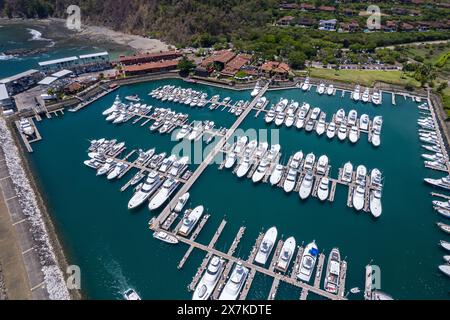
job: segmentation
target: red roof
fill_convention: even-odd
[[[176,51],[166,51],[164,52],[156,53],[152,53],[142,54],[130,56],[121,56],[119,59],[122,64],[129,64],[134,62],[138,60],[152,60],[156,61],[157,60],[172,59],[178,57],[180,57],[182,54]]]
[[[336,10],[336,8],[332,6],[321,6],[320,5],[319,10],[323,11],[327,11],[332,12]]]
[[[227,50],[223,50],[214,53],[203,60],[201,64],[204,67],[208,66],[210,63],[214,63],[217,62],[225,64],[235,57],[235,54],[231,51]]]
[[[178,64],[178,60],[167,60],[165,61],[160,61],[147,63],[136,65],[132,65],[123,67],[124,72],[130,72],[147,71],[156,70],[171,67],[176,67]]]
[[[290,69],[288,65],[286,63],[274,61],[267,61],[269,62],[265,62],[261,67],[262,71],[266,72],[285,73],[289,73]]]

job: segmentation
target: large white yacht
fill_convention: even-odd
[[[351,182],[353,173],[353,167],[352,163],[348,162],[344,165],[342,172],[342,176],[341,177],[342,181],[349,182]]]
[[[301,88],[304,92],[305,91],[309,90],[310,86],[310,82],[309,78],[306,78],[304,83],[303,84]]]
[[[312,189],[314,181],[314,179],[313,175],[311,171],[308,171],[305,175],[305,177],[304,177],[300,187],[299,194],[300,198],[303,200],[307,199],[310,196]]]
[[[265,265],[270,255],[276,240],[278,233],[276,227],[271,227],[265,234],[261,243],[258,249],[258,251],[255,258],[255,262],[260,264]]]
[[[359,127],[362,130],[368,130],[369,126],[369,116],[366,114],[362,114],[360,118]]]
[[[219,280],[224,269],[224,260],[214,255],[211,259],[205,272],[198,284],[193,294],[192,300],[208,300],[216,286]]]
[[[142,186],[133,196],[130,200],[128,204],[128,209],[133,209],[138,207],[144,203],[156,190],[163,182],[161,178],[156,171],[151,171]]]
[[[294,253],[296,246],[296,241],[294,237],[289,237],[284,243],[281,249],[280,254],[275,266],[276,268],[277,269],[285,273],[288,269]]]
[[[268,124],[274,121],[275,117],[276,117],[276,113],[274,109],[272,108],[266,113],[265,118],[265,122]]]
[[[245,176],[250,168],[251,166],[251,161],[250,157],[246,156],[247,157],[244,157],[238,168],[236,172],[237,177],[241,178]]]
[[[358,141],[359,137],[357,125],[356,127],[355,125],[351,127],[349,133],[349,138],[350,142],[354,144],[355,143]]]
[[[372,190],[370,194],[370,210],[373,216],[377,218],[378,217],[380,216],[382,212],[381,195],[381,191],[377,190]]]
[[[190,126],[186,125],[182,125],[184,126],[177,132],[175,139],[177,140],[181,140],[185,138],[191,131],[191,130]]]
[[[281,112],[277,113],[277,114],[275,118],[275,124],[276,126],[280,126],[284,123],[285,119],[286,116],[284,112]]]
[[[111,107],[103,111],[102,115],[107,116],[114,112],[115,110],[116,112],[118,108],[121,103],[121,101],[119,95],[117,95],[114,102],[113,103]]]
[[[252,92],[251,93],[251,97],[256,97],[258,95],[262,88],[259,82],[257,82]]]
[[[182,211],[188,200],[189,200],[190,196],[189,192],[188,192],[184,194],[179,198],[177,203],[174,209],[174,211],[178,213]]]
[[[297,178],[297,174],[298,174],[297,170],[290,168],[288,172],[287,176],[284,182],[283,188],[285,192],[289,193],[290,192],[294,189]]]
[[[322,117],[318,122],[316,128],[316,132],[319,136],[321,135],[325,132],[326,124],[324,119]]]
[[[356,101],[360,100],[361,96],[360,87],[360,85],[357,85],[354,90],[352,96],[352,98]]]
[[[244,151],[246,145],[248,141],[248,137],[246,136],[241,136],[238,140],[237,142],[234,150],[236,154],[239,154]]]
[[[108,174],[107,178],[108,180],[112,180],[118,177],[128,166],[128,165],[122,162],[118,162],[115,166],[113,170]]]
[[[351,110],[350,111],[348,115],[347,122],[347,123],[349,126],[353,126],[356,125],[357,119],[357,111],[353,109]]]
[[[313,241],[306,246],[303,253],[300,264],[300,268],[298,274],[297,273],[297,278],[302,281],[309,282],[316,263],[317,257],[319,253],[318,248],[315,242],[316,241]]]
[[[167,158],[164,159],[161,164],[158,170],[163,173],[169,172],[168,171],[169,169],[172,165],[177,159],[178,158],[174,155],[172,155]]]
[[[324,175],[326,172],[328,168],[329,160],[327,156],[325,155],[321,155],[318,160],[317,163],[316,170],[318,174]]]
[[[179,241],[177,237],[167,233],[168,232],[161,231],[157,231],[153,233],[153,238],[157,239],[164,242],[171,244],[177,244]]]
[[[324,201],[328,198],[329,194],[329,178],[327,177],[322,177],[318,188],[317,193],[318,198],[322,201]]]
[[[338,124],[345,122],[345,110],[341,108],[341,109],[338,110],[335,116],[335,122]]]
[[[376,105],[380,105],[381,103],[381,95],[379,91],[375,91],[372,95],[372,103]]]
[[[306,170],[312,170],[314,166],[316,157],[314,153],[310,153],[306,155],[305,160],[303,167]]]
[[[172,178],[168,178],[163,184],[163,185],[153,197],[150,201],[149,204],[149,209],[150,211],[158,209],[164,203],[165,203],[172,193],[175,191],[179,184],[179,182],[178,182]]]
[[[224,167],[228,169],[232,167],[236,163],[237,157],[236,153],[233,151],[229,153],[228,153],[225,160],[225,164]]]
[[[247,278],[249,271],[249,269],[243,266],[241,262],[237,262],[235,266],[230,277],[220,295],[218,300],[236,300]]]
[[[331,293],[336,294],[338,290],[340,277],[341,261],[340,253],[338,248],[333,248],[330,253],[328,260],[327,268],[324,282],[324,286],[325,290]]]
[[[277,164],[274,169],[272,173],[271,172],[270,181],[271,185],[277,185],[280,181],[282,177],[284,167],[280,164]]]
[[[173,162],[173,163],[168,172],[171,175],[175,177],[179,176],[186,168],[186,164],[187,165],[189,161],[189,157],[188,156],[184,156],[179,159]]]
[[[369,88],[366,88],[361,98],[364,103],[367,103],[369,101],[370,97],[370,93]]]
[[[270,163],[265,157],[260,163],[257,168],[252,177],[252,181],[255,183],[256,183],[262,180],[270,166]]]
[[[29,119],[25,118],[24,118],[20,120],[19,121],[19,125],[20,129],[24,134],[28,136],[32,136],[35,132],[35,131]]]
[[[105,164],[100,167],[97,171],[97,176],[101,176],[107,173],[108,172],[114,167],[116,163],[114,158],[108,158],[107,160],[106,158]]]
[[[352,203],[353,201],[353,207],[358,211],[362,210],[364,206],[365,196],[365,189],[363,184],[360,184],[354,189]]]
[[[332,121],[333,122],[330,122],[327,128],[327,130],[326,134],[329,139],[331,139],[335,136],[336,132],[336,123]]]
[[[346,139],[347,135],[347,126],[343,123],[341,123],[340,127],[339,125],[338,133],[338,137],[340,141],[342,141]]]
[[[448,190],[450,190],[450,175],[442,178],[438,179],[425,178],[424,181],[432,185]]]
[[[325,93],[326,87],[324,83],[320,83],[320,84],[317,90],[318,94],[321,95]]]
[[[182,226],[179,228],[178,233],[184,236],[188,236],[195,226],[199,221],[204,211],[204,207],[202,206],[198,206],[192,210],[188,215],[184,217],[182,222]]]

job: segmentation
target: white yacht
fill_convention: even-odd
[[[349,111],[347,122],[349,126],[353,126],[356,125],[357,119],[357,111],[353,109]]]
[[[359,182],[364,184],[365,185],[367,173],[367,169],[364,165],[360,165],[357,167],[356,174],[356,180]]]
[[[97,176],[101,176],[105,174],[111,170],[116,163],[114,159],[112,158],[108,158],[105,162],[105,164],[100,167],[97,171]]]
[[[336,132],[336,123],[334,122],[330,122],[327,128],[327,132],[326,133],[328,138],[331,139],[335,136]]]
[[[109,122],[113,121],[114,120],[119,116],[119,112],[117,111],[113,111],[112,113],[107,116],[105,120]]]
[[[320,200],[323,201],[327,200],[329,195],[329,178],[327,177],[322,177],[317,191],[317,195]]]
[[[249,269],[243,266],[242,267],[242,263],[238,262],[235,266],[230,277],[220,295],[218,300],[236,300],[241,290],[244,285],[248,275]]]
[[[343,109],[339,109],[336,114],[335,117],[335,122],[338,124],[343,123],[345,120],[345,110]]]
[[[350,142],[354,144],[355,143],[359,140],[359,137],[358,130],[357,126],[352,126],[350,129],[349,134],[349,138]]]
[[[306,170],[312,170],[314,166],[316,157],[314,153],[310,153],[306,155],[305,160],[303,167]]]
[[[328,168],[329,160],[327,156],[325,155],[323,155],[319,157],[317,164],[316,170],[318,174],[324,175],[326,172]]]
[[[253,155],[255,158],[259,159],[263,158],[263,157],[266,153],[268,149],[268,143],[264,141],[262,142],[260,142]]]
[[[278,113],[284,112],[284,111],[288,104],[288,99],[280,98],[280,101],[276,104],[275,108],[275,112]]]
[[[344,140],[346,139],[347,135],[347,127],[346,125],[342,123],[339,127],[338,132],[338,136],[339,140],[343,141]]]
[[[305,175],[305,177],[304,177],[300,187],[299,194],[300,198],[303,200],[307,199],[310,195],[313,187],[314,181],[314,177],[311,171],[308,171]]]
[[[320,84],[317,90],[318,94],[321,95],[325,93],[326,87],[324,83],[320,83]]]
[[[225,164],[224,167],[228,169],[232,167],[236,163],[237,157],[236,153],[233,151],[228,153],[225,160]]]
[[[445,240],[440,240],[439,244],[440,246],[448,251],[450,251],[450,242],[444,241]]]
[[[424,181],[432,185],[448,190],[450,190],[450,175],[442,178],[438,179],[425,178]]]
[[[112,180],[118,177],[128,166],[128,165],[122,162],[118,162],[115,166],[113,170],[108,174],[107,178],[108,180]]]
[[[260,163],[257,168],[252,177],[252,181],[255,183],[256,183],[262,180],[270,166],[270,163],[265,157]]]
[[[450,265],[448,264],[446,265],[441,265],[438,267],[440,271],[444,273],[445,274],[450,277]]]
[[[190,197],[190,195],[188,192],[184,194],[179,198],[177,203],[174,209],[174,211],[178,213],[181,212],[186,204]]]
[[[342,176],[341,177],[342,181],[349,182],[351,182],[353,173],[353,167],[352,163],[348,162],[344,165],[342,172]]]
[[[369,88],[366,88],[361,98],[364,103],[367,103],[369,101],[370,97],[370,93]]]
[[[251,97],[256,97],[258,95],[262,88],[259,82],[257,82],[255,86],[255,87],[251,93]]]
[[[177,159],[178,158],[174,155],[172,155],[167,158],[164,159],[161,164],[159,168],[159,171],[163,173],[167,173],[169,169],[172,165]]]
[[[371,142],[374,147],[379,147],[381,143],[381,139],[379,130],[375,129],[372,135],[372,137]]]
[[[250,157],[246,156],[245,156],[239,166],[236,172],[237,177],[241,178],[245,176],[250,168],[251,166],[251,161]]]
[[[298,271],[297,278],[300,280],[305,282],[309,282],[313,271],[315,266],[316,261],[319,253],[317,245],[316,244],[314,240],[313,242],[309,243],[305,248],[301,259],[299,273]]]
[[[295,115],[294,114],[290,114],[286,117],[285,124],[287,128],[292,127],[292,126],[294,123],[295,119]]]
[[[450,225],[444,224],[446,223],[438,222],[437,225],[441,230],[448,234],[450,234]]]
[[[196,125],[188,136],[188,140],[192,141],[198,139],[203,133],[203,125],[201,124],[197,124],[199,125]]]
[[[301,151],[297,151],[292,158],[290,164],[289,162],[289,167],[293,169],[298,169],[300,166],[301,162],[303,158],[303,152]]]
[[[368,130],[369,126],[369,116],[366,114],[362,114],[360,118],[359,127],[362,130]]]
[[[303,84],[301,88],[304,92],[305,91],[309,90],[310,86],[310,82],[309,78],[306,78],[304,83]]]
[[[282,177],[283,171],[283,165],[279,164],[277,164],[274,169],[272,173],[271,172],[270,181],[271,185],[277,185],[280,181]]]
[[[379,91],[375,91],[372,95],[372,103],[376,105],[380,105],[381,103],[381,95]]]
[[[179,182],[178,182],[172,178],[168,178],[163,184],[162,186],[149,202],[149,210],[152,211],[157,209],[162,206],[161,205],[165,203],[172,193],[175,191],[179,184]]]
[[[333,84],[330,84],[327,89],[327,95],[331,96],[331,94],[332,96],[334,92],[334,88]]]
[[[360,89],[360,85],[357,85],[354,90],[352,96],[352,98],[356,101],[360,100],[361,96]]]
[[[324,119],[320,119],[317,124],[316,128],[316,132],[319,136],[323,134],[325,132],[326,124]]]
[[[117,111],[118,107],[121,103],[121,101],[119,95],[117,95],[114,102],[113,103],[111,107],[103,111],[102,115],[107,116],[114,112],[115,111]]]
[[[185,156],[181,158],[173,162],[173,163],[168,172],[168,173],[174,177],[176,177],[180,175],[186,168],[186,164],[187,165],[189,161],[189,157],[187,156]]]
[[[123,297],[127,300],[141,300],[141,298],[134,289],[128,289],[123,293]]]
[[[296,241],[294,237],[289,237],[284,243],[281,249],[280,254],[277,261],[275,265],[275,268],[285,273],[288,269],[294,253],[296,248]]]
[[[273,108],[271,109],[266,113],[265,118],[265,122],[268,124],[274,121],[276,114],[275,110]]]
[[[244,151],[246,145],[248,141],[248,137],[246,136],[241,136],[238,140],[235,147],[234,152],[237,154],[239,154]]]
[[[181,140],[185,138],[191,131],[191,129],[189,125],[183,125],[183,126],[177,133],[175,139],[177,140]]]
[[[211,259],[205,272],[198,284],[193,294],[192,300],[208,300],[215,288],[222,274],[225,265],[225,261],[217,256],[213,256]]]
[[[304,111],[302,111],[300,112],[295,125],[297,129],[300,129],[304,127],[305,123],[305,117],[306,115]]]
[[[177,237],[169,234],[163,231],[156,231],[158,232],[154,232],[153,235],[154,238],[167,243],[172,244],[177,244],[179,241]]]
[[[362,210],[364,206],[365,196],[365,189],[364,185],[360,184],[354,189],[352,203],[353,203],[353,207],[358,211]]]
[[[289,193],[290,192],[294,189],[297,178],[297,174],[298,174],[297,170],[290,168],[288,172],[287,176],[284,182],[283,188],[285,192]]]
[[[275,120],[275,124],[276,126],[280,126],[284,123],[285,119],[285,114],[284,112],[280,112],[276,115]]]
[[[319,118],[321,111],[321,109],[317,107],[315,107],[312,111],[310,118],[312,120],[317,120]]]
[[[338,292],[340,279],[341,262],[341,258],[340,253],[338,248],[333,248],[331,251],[329,256],[324,283],[324,287],[326,291],[335,294]]]
[[[141,188],[135,193],[128,203],[128,208],[129,210],[137,208],[141,205],[159,188],[163,181],[156,171],[151,171],[148,176],[145,182],[143,183]]]
[[[254,139],[249,142],[244,151],[244,156],[251,157],[254,153],[255,152],[258,145],[258,144],[257,140]]]
[[[260,264],[265,265],[270,255],[274,245],[277,238],[278,233],[276,227],[271,227],[271,228],[267,230],[259,247],[255,258],[255,262]]]
[[[35,131],[29,119],[25,118],[24,118],[19,121],[19,125],[21,132],[28,136],[33,136],[35,132]]]
[[[193,229],[199,221],[204,211],[204,207],[200,205],[195,208],[188,214],[183,219],[182,224],[178,231],[178,233],[184,236],[188,236]]]
[[[381,196],[381,192],[378,190],[372,190],[370,194],[370,210],[372,215],[376,218],[377,218],[381,215],[382,211]]]

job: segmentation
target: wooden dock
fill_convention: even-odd
[[[341,271],[339,283],[338,294],[340,297],[344,297],[345,293],[345,289],[347,270],[347,263],[344,259],[341,263]]]
[[[233,256],[243,236],[246,229],[246,227],[242,226],[241,226],[232,244],[229,249],[227,254],[231,256]]]
[[[273,281],[268,297],[268,300],[275,300],[275,298],[279,285],[280,280],[277,278],[276,277]]]
[[[251,285],[253,281],[256,274],[256,270],[255,269],[251,269],[250,271],[246,282],[239,297],[239,300],[245,300],[251,287]]]
[[[318,261],[316,273],[314,281],[314,287],[319,288],[320,288],[320,284],[323,271],[324,264],[325,258],[325,256],[322,252],[319,256]]]
[[[204,215],[198,226],[196,228],[190,239],[191,241],[195,241],[197,237],[201,231],[208,220],[210,216],[210,215],[206,214],[208,215]],[[195,246],[191,245],[181,260],[178,265],[178,269],[184,268],[183,267],[184,265],[194,248],[194,247]]]

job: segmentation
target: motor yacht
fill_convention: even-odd
[[[294,189],[297,178],[297,174],[298,174],[297,170],[290,168],[288,172],[287,176],[284,182],[283,188],[286,193],[292,192],[293,188]]]
[[[285,119],[285,114],[284,112],[281,112],[277,113],[277,114],[275,118],[275,124],[276,126],[280,126],[284,123]]]
[[[301,151],[299,151],[295,153],[291,160],[289,164],[289,167],[293,169],[298,169],[300,166],[301,162],[303,158],[303,152]]]
[[[273,108],[271,109],[266,113],[265,118],[265,122],[268,124],[272,123],[274,120],[276,116],[276,113],[274,109]]]
[[[191,131],[191,129],[189,125],[183,125],[183,126],[177,133],[175,139],[177,140],[181,140],[185,138]]]
[[[329,139],[331,139],[335,136],[336,132],[336,123],[334,122],[330,122],[327,128],[327,130],[326,134]]]
[[[116,178],[124,171],[128,168],[128,165],[122,162],[118,162],[115,166],[113,170],[107,175],[107,179],[110,180],[112,180]]]
[[[97,174],[95,175],[100,176],[104,175],[107,173],[114,167],[116,163],[114,159],[112,158],[108,158],[103,165],[99,168],[98,167]]]
[[[334,86],[331,84],[330,84],[327,89],[327,95],[331,96],[332,94],[333,96],[334,90]]]
[[[200,205],[195,208],[184,217],[182,221],[182,224],[178,231],[179,234],[184,236],[188,236],[195,226],[196,226],[204,212],[204,207]]]
[[[174,211],[178,213],[182,211],[190,197],[190,195],[188,192],[184,194],[179,198],[177,203],[174,209]]]
[[[219,300],[236,300],[238,297],[242,288],[244,285],[246,280],[249,273],[249,269],[243,266],[239,261],[235,266],[228,281],[227,282],[219,297]]]
[[[291,237],[287,238],[282,247],[277,261],[275,265],[275,268],[282,272],[286,272],[288,269],[296,248],[296,241],[294,237]]]
[[[379,91],[375,91],[372,95],[372,103],[376,105],[380,105],[381,103],[381,95]]]
[[[324,287],[326,291],[333,294],[337,294],[339,287],[340,278],[341,262],[341,258],[340,253],[338,248],[333,248],[330,253],[328,260],[327,266],[324,283]]]
[[[304,83],[303,84],[301,88],[304,92],[305,91],[309,90],[310,86],[310,82],[309,78],[306,78]]]
[[[323,201],[327,200],[329,195],[329,178],[327,177],[322,177],[317,191],[317,195],[320,200]]]
[[[35,132],[34,128],[31,124],[30,120],[26,118],[22,118],[19,122],[20,131],[26,135],[27,136],[33,136]]]
[[[123,297],[127,300],[141,300],[141,298],[137,293],[135,290],[130,288],[131,289],[127,289],[123,294]]]
[[[204,274],[200,280],[193,294],[192,300],[208,300],[215,288],[220,279],[225,266],[225,261],[217,256],[213,256],[210,261],[206,270]]]
[[[370,92],[368,88],[366,88],[361,98],[364,103],[367,103],[369,101],[370,97]]]
[[[312,120],[317,120],[319,118],[321,111],[321,109],[317,107],[315,107],[312,111],[310,118]]]
[[[153,197],[150,201],[149,204],[149,210],[152,211],[157,209],[163,205],[168,199],[173,192],[175,191],[179,184],[179,182],[170,177],[164,182],[162,186]]]
[[[271,228],[267,230],[259,247],[255,258],[255,262],[261,264],[261,265],[265,265],[270,255],[276,241],[278,233],[276,227],[271,227]]]
[[[245,176],[249,170],[251,166],[251,160],[249,156],[245,156],[239,166],[236,172],[237,177],[241,178]]]
[[[164,242],[171,244],[177,244],[179,241],[177,237],[169,234],[167,232],[161,231],[157,231],[153,233],[153,238],[157,239]]]
[[[368,115],[366,114],[362,114],[360,118],[359,127],[362,130],[368,130],[369,126],[369,122],[370,120]]]
[[[448,176],[443,177],[439,179],[437,179],[425,178],[424,181],[434,186],[442,188],[448,190],[450,190],[450,175]]]
[[[327,156],[325,155],[323,155],[319,157],[317,164],[316,170],[318,174],[325,175],[326,172],[328,168],[329,160]]]
[[[313,187],[314,181],[314,177],[311,171],[307,171],[309,172],[306,172],[305,177],[304,177],[300,187],[299,194],[300,198],[303,200],[307,199],[310,195]]]
[[[320,119],[317,124],[316,128],[316,132],[319,136],[323,134],[325,132],[326,124],[324,119]]]
[[[128,209],[131,210],[136,208],[143,204],[161,185],[163,181],[156,171],[151,171],[148,176],[146,180],[142,185],[142,186],[133,196],[128,203]]]
[[[290,114],[286,117],[285,124],[287,128],[292,127],[292,126],[294,123],[295,119],[295,115],[294,114]]]
[[[310,153],[306,155],[304,164],[303,166],[304,170],[312,170],[314,166],[316,157],[314,153]]]
[[[341,180],[347,182],[351,182],[353,173],[353,165],[349,162],[347,162],[344,166],[342,172]]]
[[[300,262],[300,268],[298,273],[297,276],[298,279],[305,282],[309,282],[313,272],[319,252],[316,244],[314,240],[313,242],[309,243],[305,248]]]
[[[358,127],[356,126],[352,126],[350,129],[349,134],[349,138],[350,142],[354,144],[355,143],[358,141],[359,137]]]
[[[267,159],[263,159],[258,166],[252,177],[252,181],[255,183],[259,182],[262,180],[266,173],[269,168],[270,163]]]
[[[321,95],[325,93],[326,87],[324,83],[320,83],[320,84],[317,90],[318,94]]]
[[[169,169],[172,165],[177,159],[178,158],[174,155],[172,155],[167,158],[164,159],[161,164],[158,170],[163,173],[167,173]]]
[[[277,185],[280,181],[282,177],[284,167],[280,164],[277,164],[271,174],[270,179],[270,183],[272,186]]]
[[[371,190],[370,195],[370,210],[372,215],[376,218],[377,218],[381,215],[382,211],[381,196],[381,191],[379,190]]]
[[[335,117],[335,121],[337,124],[341,124],[341,123],[345,122],[345,110],[343,109],[339,109],[336,114]]]
[[[187,165],[189,161],[189,157],[187,156],[185,156],[181,158],[173,162],[173,163],[168,172],[171,176],[175,177],[179,176],[187,169]]]
[[[229,153],[228,153],[225,160],[225,164],[224,167],[228,169],[234,166],[235,162],[236,164],[237,157],[236,153],[233,151]]]
[[[362,210],[364,206],[365,196],[365,186],[361,184],[360,184],[354,189],[352,203],[353,203],[353,207],[358,211]]]
[[[348,115],[347,123],[349,126],[353,126],[356,125],[357,119],[357,111],[353,109],[351,110],[350,111]]]
[[[251,93],[251,97],[256,97],[258,95],[262,88],[259,82],[257,82],[255,86],[255,87]]]
[[[357,101],[360,100],[361,96],[360,89],[360,85],[357,85],[354,90],[352,96],[353,100]]]

